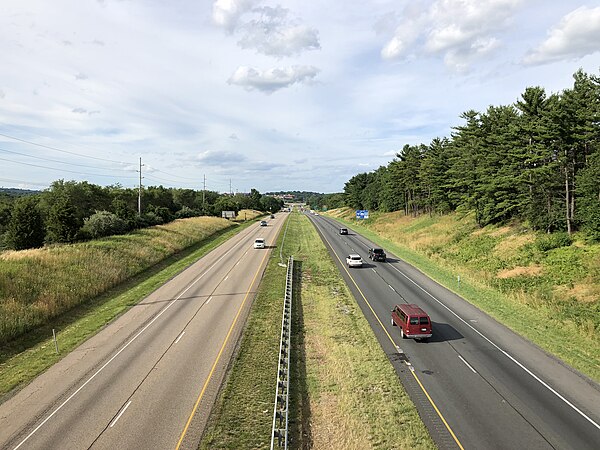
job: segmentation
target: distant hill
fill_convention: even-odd
[[[3,195],[11,197],[17,197],[24,196],[33,195],[41,193],[41,191],[37,190],[31,190],[15,188],[0,188],[0,195]]]

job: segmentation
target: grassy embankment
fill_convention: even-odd
[[[0,398],[13,389],[28,382],[130,307],[206,253],[245,227],[233,225],[224,219],[204,217],[179,220],[166,225],[140,230],[130,234],[77,244],[14,252],[0,253]],[[53,328],[57,330],[60,354],[56,354],[51,338]]]
[[[371,219],[358,223],[354,219],[354,210],[332,210],[328,214],[343,221],[383,247],[388,249],[460,295],[515,331],[597,381],[600,381],[600,244],[584,244],[576,235],[573,245],[562,245],[561,237],[532,232],[518,225],[478,227],[471,216],[448,215],[435,217],[423,216],[416,218],[406,217],[401,213],[371,213]],[[461,278],[459,287],[456,276]]]
[[[301,277],[300,287],[293,300],[291,400],[290,422],[292,448],[343,449],[413,449],[435,448],[428,433],[376,339],[315,230],[306,217],[292,213],[283,251],[284,255],[293,255]],[[279,267],[279,251],[274,251],[270,260],[241,341],[239,352],[220,395],[200,448],[206,449],[269,448],[270,442],[285,274],[285,268]]]

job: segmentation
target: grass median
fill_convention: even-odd
[[[319,449],[344,448],[418,449],[435,447],[414,406],[403,389],[392,367],[316,232],[306,217],[291,213],[289,227],[283,247],[284,258],[293,254],[299,274],[293,302],[290,419],[290,447]],[[285,275],[285,268],[278,266],[280,252],[274,251],[271,257],[242,338],[238,354],[217,402],[201,444],[200,449],[269,448],[270,442]]]
[[[146,270],[108,290],[104,294],[73,308],[52,320],[52,322],[41,326],[11,341],[0,346],[0,401],[16,389],[30,381],[113,320],[198,259],[254,222],[247,222],[245,224],[215,231],[187,248],[162,260]],[[52,337],[52,328],[57,329],[57,337],[60,353],[56,353]]]

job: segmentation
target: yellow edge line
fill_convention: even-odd
[[[413,370],[411,369],[411,373],[414,377],[445,426],[461,450],[465,450],[458,439],[429,394]],[[380,325],[386,335],[393,345],[397,347],[396,343],[388,332],[365,296],[344,264],[334,250],[334,254],[346,272],[358,291]],[[329,245],[333,251],[333,247],[325,235],[321,233],[322,237]]]
[[[184,428],[176,447],[176,450],[179,450],[189,427],[201,401],[214,372],[227,343],[250,293],[262,266],[269,253],[265,253],[265,254],[248,290],[241,305],[240,306],[234,320],[231,325],[220,350],[200,393]]]
[[[428,393],[415,373],[412,367],[410,371],[421,388],[434,408],[437,413],[461,450],[465,450],[461,444],[458,440],[454,433],[433,401]]]

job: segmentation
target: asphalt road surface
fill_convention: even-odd
[[[336,262],[365,315],[436,442],[440,448],[491,449],[600,449],[600,386],[514,333],[456,295],[433,281],[411,266],[388,253],[388,262],[371,262],[368,258],[368,247],[377,247],[351,229],[349,235],[339,235],[340,224],[328,217],[309,215]],[[434,336],[425,343],[401,338],[398,328],[391,325],[390,309],[403,302],[416,303],[431,316]],[[351,253],[359,253],[365,262],[364,267],[347,269],[344,258]]]
[[[267,219],[268,227],[260,227],[258,223],[241,232],[185,270],[83,344],[0,406],[0,449],[153,449],[196,448],[265,267],[270,249],[253,249],[254,238],[263,237],[272,248],[287,214],[279,213],[275,219]]]

